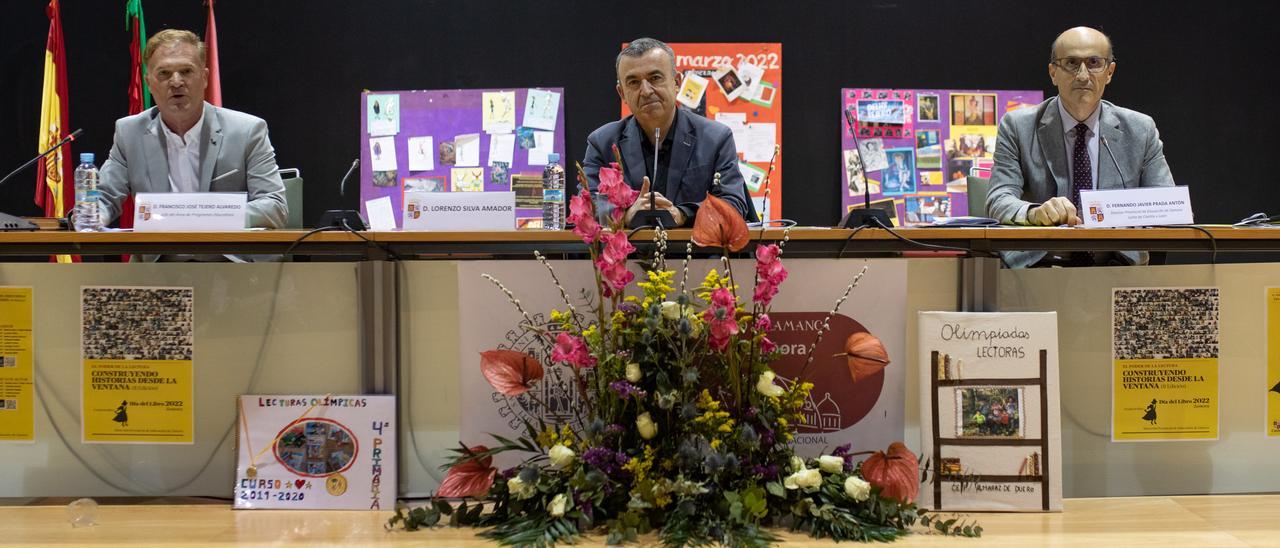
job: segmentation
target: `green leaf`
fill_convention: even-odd
[[[437,499],[432,500],[432,503],[439,512],[444,515],[451,515],[453,512],[453,506],[446,501],[442,499]]]
[[[779,482],[773,481],[766,483],[766,488],[769,493],[777,497],[786,498],[785,489]]]

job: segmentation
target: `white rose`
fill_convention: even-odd
[[[782,387],[775,384],[774,380],[776,376],[772,370],[767,370],[759,376],[756,386],[757,391],[766,396],[777,397],[783,395],[785,391]]]
[[[548,505],[548,511],[552,517],[562,517],[568,509],[569,501],[567,497],[563,492],[555,496]]]
[[[561,444],[557,444],[550,449],[548,454],[552,467],[558,469],[563,469],[573,464],[576,455],[573,450]]]
[[[822,455],[817,458],[820,470],[831,474],[843,472],[844,468],[844,459],[838,456],[826,455]]]
[[[516,498],[521,500],[530,498],[535,492],[534,486],[526,483],[517,475],[508,480],[508,490]]]
[[[799,477],[796,481],[800,487],[805,489],[816,488],[820,486],[822,481],[822,477],[820,471],[817,469],[807,469],[798,473]]]
[[[636,424],[638,431],[641,437],[646,440],[652,439],[658,433],[658,426],[653,421],[649,413],[648,412],[644,412],[637,417]]]
[[[804,470],[806,467],[803,459],[797,456],[793,455],[790,459],[789,463],[790,465],[790,469],[794,472],[798,472]]]
[[[664,318],[674,321],[679,319],[681,313],[680,306],[678,303],[670,301],[666,301],[661,304],[661,313]]]
[[[625,378],[630,382],[635,383],[641,381],[641,372],[640,365],[635,362],[629,362],[625,368]]]
[[[859,502],[867,500],[870,496],[871,488],[870,484],[864,480],[856,476],[849,476],[845,481],[844,485],[845,493],[851,498]]]

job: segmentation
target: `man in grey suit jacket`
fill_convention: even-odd
[[[187,31],[168,29],[157,33],[148,42],[144,56],[148,67],[147,80],[156,103],[154,108],[117,120],[113,145],[100,174],[100,210],[104,224],[133,213],[120,211],[124,200],[137,192],[248,192],[247,223],[250,227],[278,228],[285,224],[287,215],[284,193],[266,123],[262,119],[240,112],[213,106],[203,101],[208,76],[204,45],[195,34]]]
[[[1032,109],[1023,109],[1006,114],[1000,123],[987,203],[988,214],[1003,223],[1047,226],[1080,224],[1079,189],[1112,189],[1174,185],[1153,118],[1102,100],[1103,92],[1116,70],[1110,39],[1097,30],[1079,26],[1062,33],[1052,45],[1049,73],[1060,93]],[[1011,268],[1029,267],[1045,258],[1046,252],[1009,252],[1002,255]],[[1127,264],[1146,264],[1146,252],[1120,252],[1117,258]]]
[[[615,160],[611,147],[616,144],[622,157],[625,181],[642,192],[623,218],[628,224],[637,211],[650,208],[650,184],[655,186],[654,207],[671,213],[678,226],[690,225],[696,215],[700,203],[709,193],[727,201],[748,221],[758,221],[754,205],[746,191],[744,179],[737,166],[737,153],[731,130],[724,125],[678,107],[674,99],[683,77],[675,69],[674,53],[665,43],[649,38],[641,38],[634,41],[618,55],[616,62],[617,92],[634,114],[623,119],[606,124],[589,134],[583,167],[593,194],[599,183],[599,169]],[[604,221],[613,207],[596,192],[597,215]],[[713,186],[715,173],[721,174],[720,185]],[[653,142],[656,129],[660,141]],[[654,174],[655,155],[658,166]]]

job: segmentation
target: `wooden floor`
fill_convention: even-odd
[[[384,531],[387,512],[234,511],[222,504],[166,505],[140,504],[99,506],[96,526],[71,528],[64,505],[32,505],[0,507],[0,544],[11,546],[200,546],[223,545],[252,546],[292,544],[309,546],[328,545],[353,546],[376,545],[489,546],[468,529],[440,529],[418,532]],[[1065,511],[1057,514],[974,514],[985,528],[982,539],[959,539],[917,534],[895,543],[895,547],[945,546],[950,547],[1027,546],[1080,547],[1092,548],[1158,546],[1162,548],[1280,546],[1280,495],[1215,496],[1073,499],[1065,501]],[[831,545],[802,536],[785,534],[787,546]],[[594,538],[584,545],[597,545],[601,539]]]

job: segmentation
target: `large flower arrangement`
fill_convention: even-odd
[[[435,499],[424,508],[399,508],[388,524],[413,529],[437,524],[446,516],[451,524],[490,527],[481,535],[509,545],[542,545],[573,541],[584,532],[602,532],[610,543],[636,541],[639,535],[655,531],[663,545],[766,545],[779,539],[766,527],[780,526],[838,540],[885,541],[904,535],[915,523],[947,534],[978,535],[981,527],[937,518],[912,504],[920,483],[917,458],[899,442],[859,463],[846,446],[812,460],[797,457],[789,444],[811,386],[802,375],[787,387],[778,385],[769,364],[776,350],[769,338],[770,305],[788,273],[780,258],[785,242],[757,246],[754,290],[749,303],[739,300],[737,280],[728,260],[695,285],[688,282],[688,255],[680,272],[665,269],[665,236],[658,230],[656,253],[634,295],[625,294],[635,277],[626,264],[634,249],[622,224],[623,213],[636,197],[616,165],[600,169],[599,192],[614,208],[605,228],[598,223],[591,195],[579,174],[581,193],[571,200],[569,219],[592,253],[598,297],[580,307],[574,304],[543,257],[566,307],[551,312],[551,325],[535,325],[513,294],[492,278],[526,319],[523,327],[555,343],[550,366],[569,368],[582,402],[576,420],[562,424],[525,422],[525,433],[514,440],[495,435],[492,446],[459,447]],[[494,389],[509,396],[536,398],[531,389],[542,379],[545,366],[527,354],[495,349],[481,354],[480,369]],[[749,242],[747,228],[738,213],[724,201],[709,195],[696,216],[693,241],[738,252]],[[857,380],[889,363],[879,341],[861,334],[846,344],[851,375]],[[491,464],[494,454],[520,451],[524,461],[500,472]],[[443,499],[465,499],[457,507]]]

